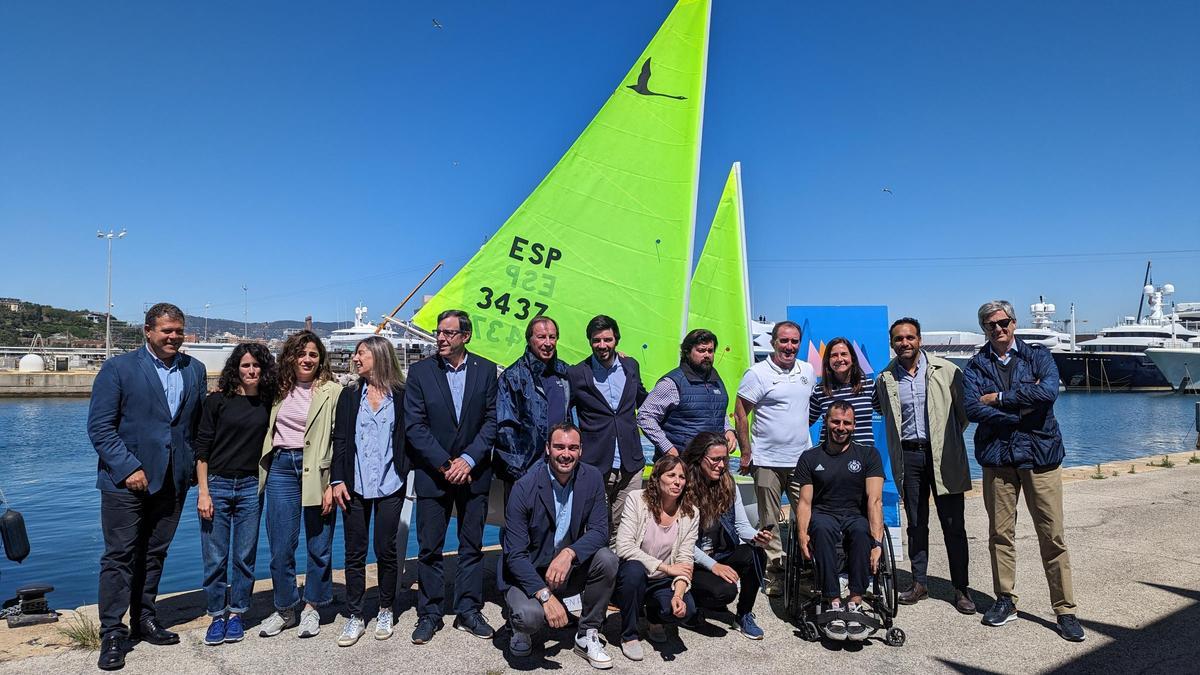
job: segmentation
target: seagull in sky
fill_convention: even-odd
[[[432,24],[435,29],[441,29],[445,27],[435,18],[433,19],[432,20]]]
[[[881,191],[890,194],[894,196],[894,195],[893,191],[889,188],[887,187],[883,187]]]

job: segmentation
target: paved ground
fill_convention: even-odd
[[[768,637],[763,642],[750,642],[713,619],[706,635],[685,630],[661,652],[646,642],[647,660],[629,663],[614,647],[615,670],[642,673],[780,673],[821,668],[844,672],[933,671],[978,672],[1192,672],[1200,658],[1200,547],[1196,544],[1200,518],[1200,465],[1187,465],[1185,453],[1171,470],[1128,472],[1128,463],[1104,480],[1080,479],[1066,486],[1067,538],[1071,548],[1076,597],[1089,638],[1082,644],[1065,643],[1056,633],[1035,539],[1026,512],[1018,520],[1020,619],[1001,628],[983,627],[976,618],[953,612],[943,549],[934,545],[931,564],[933,598],[901,612],[897,623],[908,633],[907,645],[895,649],[875,639],[864,645],[805,643],[782,617],[782,607],[761,597],[756,611]],[[506,635],[487,642],[447,628],[431,644],[417,647],[407,640],[415,618],[409,592],[396,636],[382,643],[366,637],[354,648],[340,649],[334,642],[343,620],[330,611],[319,637],[299,641],[293,633],[214,648],[204,646],[199,591],[166,600],[168,621],[182,631],[182,645],[171,647],[140,646],[128,656],[127,672],[261,673],[286,669],[314,673],[357,671],[497,673],[545,668],[567,672],[592,672],[585,662],[571,652],[568,633],[553,636],[528,659],[512,659],[505,656]],[[54,631],[0,629],[0,661],[0,673],[95,672],[96,652],[64,649]],[[972,579],[984,608],[992,599],[986,544],[986,515],[978,498],[967,500],[968,531],[971,535]],[[259,591],[251,618],[255,624],[265,616],[269,593]],[[500,624],[500,608],[491,596],[484,612],[495,626]],[[611,615],[605,630],[615,639],[616,617]]]

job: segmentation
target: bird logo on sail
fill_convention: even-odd
[[[651,91],[649,88],[649,82],[651,75],[651,57],[648,57],[643,64],[636,84],[626,86],[639,94],[646,96],[660,96],[680,100],[686,100],[685,96],[667,94]]]

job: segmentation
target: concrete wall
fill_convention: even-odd
[[[1,371],[0,376],[0,398],[27,397],[89,397],[94,379],[98,371],[81,371],[20,373],[13,371]],[[216,386],[219,373],[208,373],[208,385],[210,390]]]

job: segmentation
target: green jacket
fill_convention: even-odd
[[[927,361],[926,380],[926,414],[934,471],[934,494],[954,494],[969,491],[972,486],[963,433],[968,422],[963,399],[963,375],[959,368],[948,360],[925,353]],[[887,448],[894,480],[900,495],[904,494],[904,453],[901,446],[901,409],[894,369],[898,361],[893,359],[876,379],[876,407],[885,420]]]
[[[302,491],[302,506],[320,506],[325,488],[329,486],[332,457],[332,435],[336,403],[343,387],[336,382],[330,381],[315,386],[308,414],[304,436]],[[265,487],[272,457],[274,428],[283,399],[272,405],[267,433],[264,439],[259,465],[259,490],[261,494]]]

